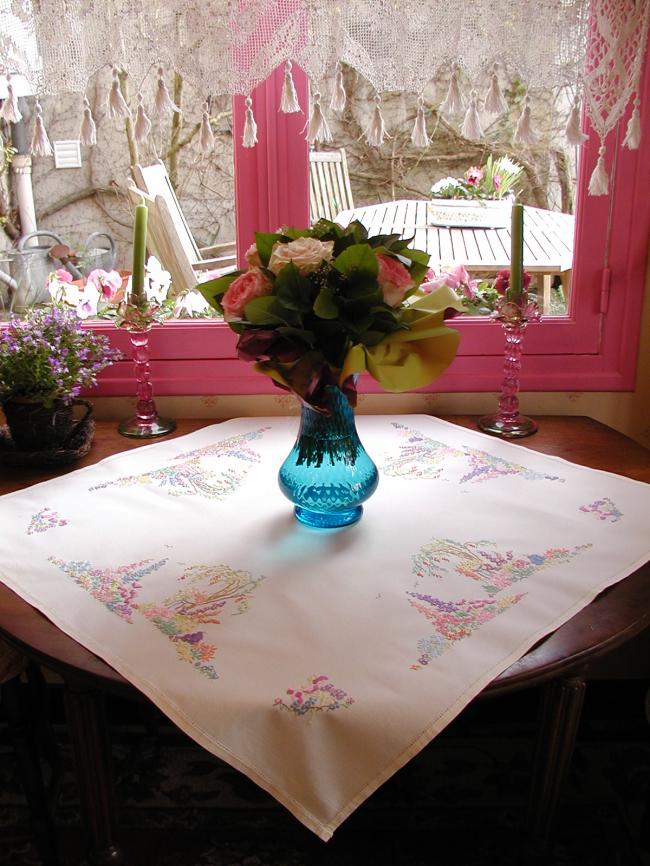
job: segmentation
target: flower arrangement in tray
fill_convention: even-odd
[[[47,286],[53,303],[73,308],[81,320],[93,317],[119,320],[125,311],[124,303],[132,285],[130,273],[113,270],[93,269],[83,280],[77,280],[63,267],[48,274]],[[171,290],[171,274],[164,270],[156,257],[150,256],[146,262],[143,289],[149,307],[143,313],[153,321],[162,321],[170,317],[179,318],[204,317],[211,314],[211,309],[201,294],[192,288],[172,297]]]
[[[246,254],[249,267],[201,284],[197,287],[239,336],[237,349],[240,358],[255,363],[257,369],[319,411],[328,412],[327,387],[342,387],[351,406],[356,402],[356,374],[366,371],[389,391],[403,391],[426,386],[445,370],[455,356],[459,334],[445,325],[443,320],[464,308],[454,292],[444,285],[427,294],[419,289],[428,272],[428,254],[408,247],[409,242],[396,235],[369,236],[359,221],[344,228],[323,218],[310,229],[283,228],[275,233],[256,233],[256,242]]]
[[[528,321],[536,321],[541,317],[536,299],[529,294],[531,276],[527,271],[522,273],[521,293],[514,295],[510,287],[510,270],[500,270],[493,281],[473,279],[463,264],[457,264],[443,269],[422,286],[423,291],[435,290],[442,286],[446,286],[455,292],[463,305],[465,312],[470,315],[488,315],[497,321],[524,319]]]
[[[502,200],[512,198],[516,191],[515,187],[523,170],[521,166],[506,156],[495,158],[489,154],[485,164],[479,167],[475,166],[470,167],[462,178],[446,177],[438,181],[431,186],[431,198],[436,199]]]

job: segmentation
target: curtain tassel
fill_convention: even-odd
[[[245,101],[245,119],[242,144],[246,148],[254,147],[257,143],[257,125],[254,118],[252,107],[252,99],[248,96]]]
[[[517,144],[528,145],[534,145],[537,141],[537,137],[533,131],[531,123],[531,113],[529,101],[529,97],[526,96],[523,110],[517,123],[516,129],[513,138],[513,142]]]
[[[35,116],[34,127],[30,150],[31,154],[43,157],[52,156],[53,150],[45,129],[42,117],[42,109],[40,103],[37,98],[35,105]]]
[[[464,100],[461,93],[458,79],[459,69],[458,64],[453,64],[452,73],[448,91],[446,97],[439,110],[445,114],[461,114],[465,108]]]
[[[18,100],[14,92],[11,82],[11,75],[7,74],[6,78],[7,82],[7,95],[0,111],[0,118],[12,123],[18,123],[23,117],[19,109]]]
[[[383,143],[385,138],[387,137],[384,119],[380,108],[381,98],[377,93],[374,98],[375,106],[373,112],[372,120],[366,136],[366,141],[369,146],[380,147]]]
[[[138,103],[135,122],[134,132],[134,136],[136,143],[143,144],[147,141],[151,130],[152,124],[145,112],[142,93],[138,93]]]
[[[483,136],[483,132],[481,127],[479,115],[477,107],[477,96],[475,91],[472,91],[470,101],[464,119],[461,131],[463,137],[470,140],[480,140]]]
[[[635,150],[639,148],[641,137],[641,129],[639,107],[639,99],[638,95],[635,99],[633,112],[628,123],[625,138],[623,142],[624,146],[631,150]]]
[[[84,96],[84,113],[79,130],[79,141],[87,147],[92,147],[97,144],[97,126],[94,119],[87,96]]]
[[[202,118],[199,139],[201,152],[205,155],[213,151],[215,144],[215,138],[210,124],[209,107],[206,101],[203,106]]]
[[[330,104],[330,110],[341,113],[345,108],[347,100],[347,96],[343,81],[343,71],[339,62],[337,66],[335,77],[334,87]]]
[[[118,70],[114,66],[112,72],[113,79],[108,97],[107,110],[108,117],[112,119],[126,119],[131,117],[130,110],[122,94],[120,86]]]
[[[156,117],[161,118],[171,116],[175,113],[180,113],[181,109],[174,103],[170,95],[164,80],[164,71],[162,67],[158,67],[158,79],[156,93],[154,103],[154,110]]]
[[[292,74],[292,63],[288,60],[285,65],[284,78],[281,97],[280,107],[280,111],[284,113],[293,113],[300,112],[301,110]]]
[[[326,119],[322,112],[320,101],[321,96],[320,92],[316,91],[313,98],[312,109],[308,124],[307,135],[307,141],[311,144],[318,142],[328,143],[332,142],[333,138]]]
[[[594,196],[607,195],[609,188],[609,180],[605,166],[605,147],[601,144],[599,151],[599,157],[589,182],[589,193]]]
[[[588,139],[588,135],[582,132],[580,120],[580,111],[577,99],[575,102],[565,129],[565,134],[568,144],[574,146],[579,146]]]
[[[413,130],[411,136],[411,142],[415,147],[426,148],[430,142],[427,132],[426,125],[426,118],[424,108],[424,101],[422,95],[418,99],[418,106],[416,118]]]
[[[508,106],[503,96],[499,83],[495,65],[493,72],[490,85],[484,101],[484,110],[488,113],[494,115],[500,115],[508,112]]]

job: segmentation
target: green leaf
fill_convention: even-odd
[[[333,267],[340,273],[349,278],[368,277],[376,279],[378,272],[378,264],[376,256],[372,249],[366,243],[359,243],[349,247],[340,254],[332,263]]]
[[[319,293],[314,303],[313,310],[318,317],[324,319],[335,319],[339,313],[339,309],[334,300],[333,293],[330,287],[326,286]]]
[[[281,239],[282,235],[278,233],[271,233],[255,232],[255,241],[257,250],[261,261],[264,266],[268,266],[273,246]]]
[[[195,287],[203,296],[210,305],[222,314],[223,310],[220,302],[223,295],[227,290],[232,282],[244,272],[236,271],[229,274],[199,284]]]
[[[288,309],[304,313],[312,310],[314,289],[308,278],[302,276],[294,263],[290,262],[279,271],[275,281],[275,294],[282,306]]]
[[[308,330],[295,327],[281,326],[276,329],[277,333],[293,341],[309,347],[310,349],[314,347],[315,337],[314,333]]]
[[[277,313],[281,313],[281,307],[273,295],[254,298],[246,304],[244,310],[246,321],[254,325],[271,325],[283,322],[285,320]]]

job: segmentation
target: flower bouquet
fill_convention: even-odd
[[[237,351],[240,358],[254,363],[257,370],[299,397],[303,405],[300,431],[295,447],[280,471],[280,487],[296,504],[296,517],[313,526],[338,526],[359,519],[360,503],[372,493],[377,483],[376,468],[366,455],[356,435],[352,410],[356,403],[356,376],[366,371],[390,392],[422,388],[442,373],[455,358],[459,334],[445,325],[445,318],[464,309],[453,291],[444,286],[426,295],[419,288],[428,271],[428,254],[408,248],[408,242],[395,235],[369,236],[359,221],[344,228],[325,219],[306,230],[284,228],[275,233],[256,233],[256,243],[245,254],[249,267],[197,286],[238,335]]]
[[[368,236],[364,227],[356,220],[346,228],[322,219],[309,230],[285,228],[276,233],[256,233],[256,243],[246,254],[249,269],[232,273],[197,286],[238,335],[237,350],[240,358],[255,363],[256,369],[318,411],[329,412],[326,388],[334,385],[343,389],[351,406],[356,404],[355,375],[367,371],[388,391],[403,391],[424,387],[442,373],[454,358],[460,337],[443,323],[445,318],[464,309],[453,291],[444,286],[429,294],[418,290],[428,271],[428,254],[408,248],[408,242],[395,235]]]

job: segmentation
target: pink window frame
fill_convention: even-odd
[[[641,85],[642,141],[638,151],[621,148],[627,117],[606,140],[609,175],[614,178],[609,196],[595,197],[586,195],[588,176],[596,162],[599,140],[586,125],[590,140],[583,146],[576,213],[576,250],[573,269],[573,302],[569,316],[550,319],[527,329],[521,390],[563,391],[633,390],[634,386],[650,224],[650,199],[647,195],[650,160],[650,53],[646,50]],[[253,106],[258,129],[258,145],[251,150],[241,147],[244,112],[243,97],[234,98],[234,118],[237,236],[240,264],[256,230],[273,230],[281,224],[308,225],[309,153],[304,137],[305,114],[284,115],[277,110],[283,78],[282,67],[253,92]],[[224,323],[205,320],[170,322],[153,330],[151,336],[152,366],[156,395],[257,394],[274,392],[273,384],[236,357],[234,335]],[[462,334],[458,356],[445,374],[424,391],[475,392],[497,390],[501,378],[503,345],[501,329],[492,323],[469,318],[453,321]],[[103,372],[97,395],[119,395],[133,393],[131,365],[126,359]],[[95,322],[89,326],[106,333],[129,355],[128,336]],[[294,77],[302,106],[307,106],[307,77],[294,65]],[[372,393],[382,390],[370,377],[363,377],[362,389]]]

